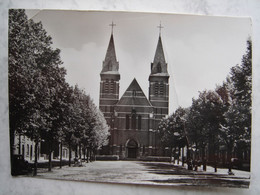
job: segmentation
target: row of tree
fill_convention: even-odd
[[[45,30],[40,22],[36,23],[32,19],[28,19],[24,10],[9,10],[9,107],[11,156],[13,156],[14,147],[14,140],[16,135],[25,135],[35,142],[35,170],[37,170],[37,151],[39,143],[43,141],[48,145],[49,157],[49,169],[51,169],[51,154],[56,143],[65,144],[69,149],[69,159],[71,159],[71,148],[79,148],[83,147],[83,151],[87,148],[94,150],[106,144],[109,134],[107,125],[103,115],[94,104],[90,97],[76,86],[72,88],[65,80],[66,70],[61,66],[62,62],[60,58],[60,50],[51,48],[52,40]]]
[[[247,42],[247,47],[246,54],[243,55],[241,64],[232,67],[230,73],[222,85],[217,86],[215,90],[205,90],[199,93],[198,98],[193,98],[192,105],[188,108],[179,108],[168,118],[162,120],[159,126],[161,140],[165,147],[177,148],[181,148],[186,145],[194,150],[195,150],[195,155],[199,150],[202,155],[201,159],[212,161],[217,161],[216,154],[220,152],[220,150],[226,150],[229,162],[234,152],[239,159],[243,159],[243,155],[246,154],[250,157],[251,133],[251,103],[252,81],[252,44],[250,38]]]

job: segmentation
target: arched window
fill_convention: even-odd
[[[136,115],[134,113],[132,116],[132,129],[136,129]]]
[[[138,117],[138,130],[141,130],[142,118],[142,116],[140,114]]]
[[[160,83],[159,90],[159,95],[163,95],[164,93],[164,83]]]
[[[108,93],[109,91],[109,80],[107,78],[104,83],[104,89],[105,93]]]
[[[126,129],[129,129],[129,123],[130,125],[129,120],[130,120],[129,115],[126,115]]]
[[[115,90],[114,85],[114,80],[112,79],[110,83],[110,93],[114,93],[114,88]]]
[[[159,87],[159,85],[157,81],[154,86],[154,94],[157,95],[158,95]]]
[[[113,81],[113,92],[115,95],[116,91],[116,83],[117,82]]]

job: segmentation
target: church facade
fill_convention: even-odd
[[[103,148],[102,154],[117,155],[122,159],[131,158],[141,158],[147,156],[160,156],[165,155],[166,150],[161,147],[158,132],[158,125],[161,119],[167,115],[168,115],[169,97],[169,76],[165,59],[161,37],[160,34],[155,53],[154,59],[151,65],[149,80],[149,95],[148,100],[135,77],[120,99],[119,91],[120,83],[119,62],[117,61],[113,33],[111,35],[108,47],[100,75],[100,85],[99,108],[102,111],[107,122],[110,127],[110,132],[109,145]]]

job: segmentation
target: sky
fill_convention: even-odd
[[[230,68],[241,63],[241,59],[246,51],[246,41],[251,35],[251,21],[249,18],[183,15],[172,14],[121,12],[74,11],[48,10],[26,10],[27,16],[37,22],[42,21],[43,27],[52,38],[53,42],[53,48],[59,48],[61,51],[61,59],[67,71],[66,80],[71,85],[77,85],[88,93],[94,101],[97,106],[99,103],[99,92],[100,74],[111,34],[111,28],[109,25],[113,21],[116,25],[113,31],[116,54],[119,65],[119,72],[121,76],[120,83],[120,98],[135,77],[148,99],[148,93],[150,68],[153,61],[159,36],[159,28],[160,22],[163,27],[161,31],[162,42],[166,61],[168,64],[168,73],[170,74],[169,85],[170,94],[169,99],[169,115],[180,106],[185,107],[189,107],[192,102],[192,98],[198,98],[199,91],[208,90],[214,90],[217,85],[221,85],[230,71]]]

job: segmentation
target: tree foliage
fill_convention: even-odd
[[[50,157],[53,150],[53,145],[59,142],[63,142],[68,145],[80,145],[83,143],[98,148],[107,143],[108,131],[108,127],[104,117],[96,107],[90,97],[84,91],[79,89],[78,86],[72,87],[65,81],[66,70],[61,66],[62,62],[60,58],[60,49],[52,49],[52,40],[43,27],[41,22],[36,23],[32,19],[28,20],[24,10],[17,10],[11,9],[9,12],[9,104],[11,155],[14,148],[14,138],[16,134],[25,135],[37,143],[43,141],[47,144],[48,152]]]
[[[251,108],[252,80],[252,44],[250,38],[247,42],[247,47],[246,54],[242,58],[241,65],[237,65],[231,69],[230,77],[228,77],[226,83],[230,97],[229,97],[231,102],[225,115],[225,121],[222,125],[222,138],[224,139],[230,154],[234,148],[237,149],[238,156],[242,159],[242,152],[250,152],[251,140]]]
[[[187,109],[185,116],[185,120],[180,123],[177,118],[182,118],[179,113],[185,109],[178,109],[168,118],[162,120],[159,126],[161,140],[165,147],[175,147],[178,142],[179,129],[184,129],[180,124],[185,123],[185,129],[189,138],[190,145],[195,146],[196,151],[200,149],[202,157],[207,156],[211,160],[216,160],[215,155],[221,148],[225,147],[230,159],[235,150],[238,157],[242,159],[242,153],[245,152],[250,153],[251,133],[251,104],[252,82],[252,44],[250,38],[247,42],[247,49],[245,55],[242,56],[241,64],[231,68],[230,75],[228,75],[226,81],[224,81],[222,85],[218,85],[215,90],[205,90],[199,93],[198,98],[193,98],[191,106]]]
[[[186,136],[185,125],[187,121],[187,114],[188,110],[183,108],[179,107],[174,113],[167,118],[161,120],[159,124],[159,130],[161,142],[164,146],[165,147],[175,148],[176,147],[183,147],[188,144],[187,143]]]

